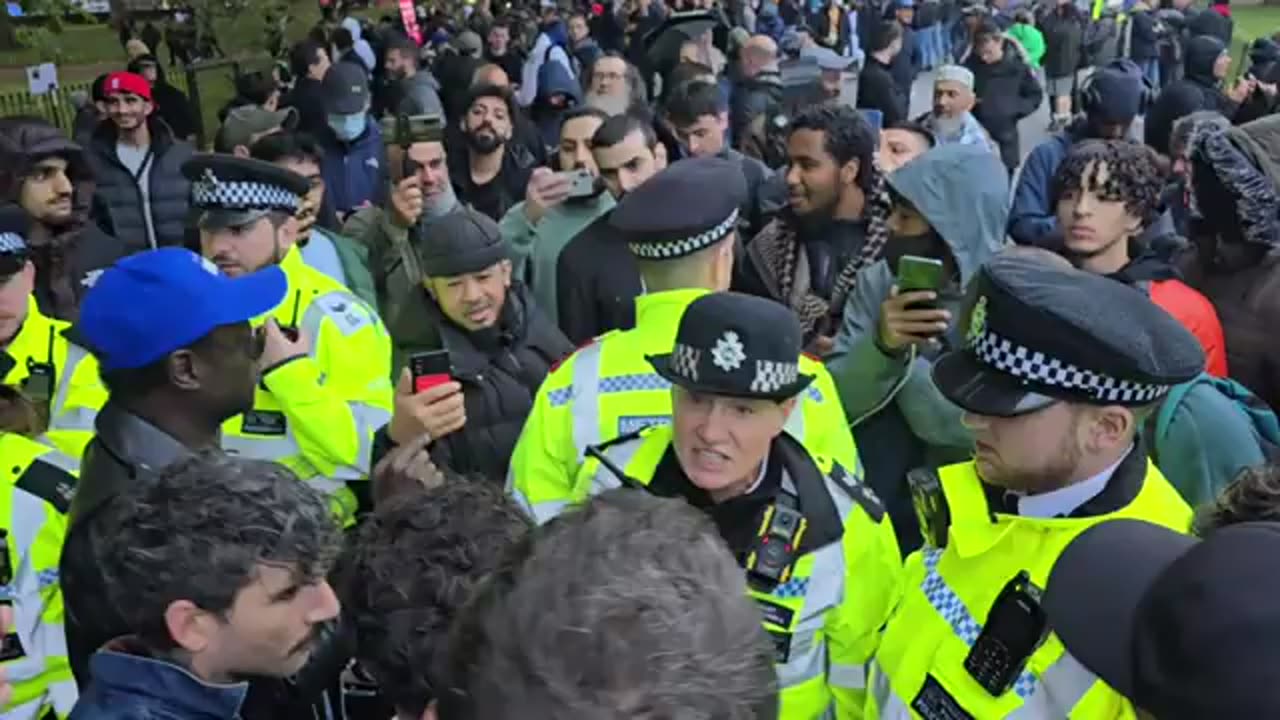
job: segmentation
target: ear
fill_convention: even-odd
[[[717,116],[717,123],[721,131],[727,131],[729,124],[728,111],[722,112]]]
[[[167,372],[170,383],[179,389],[191,392],[198,391],[201,387],[200,360],[192,350],[184,348],[170,353],[166,360]]]
[[[860,159],[854,158],[845,163],[840,169],[840,181],[843,186],[852,186],[856,184],[857,179],[860,169]]]
[[[155,105],[153,101],[146,101],[145,106],[145,115],[149,116],[153,113],[155,109]]]
[[[498,263],[498,272],[503,281],[504,287],[509,288],[511,285],[512,271],[512,262],[508,259],[504,259]]]
[[[661,142],[657,142],[652,150],[655,160],[655,166],[658,171],[666,168],[668,164],[668,156],[666,146]]]
[[[790,416],[792,412],[795,408],[798,401],[797,397],[791,397],[779,403],[779,409],[781,413],[782,424],[778,428],[776,435],[781,434],[784,430],[786,421]]]
[[[212,643],[219,623],[212,615],[188,600],[178,600],[169,604],[164,611],[164,619],[169,635],[176,645],[191,654],[197,654],[209,648]]]
[[[1135,413],[1132,409],[1120,406],[1104,406],[1091,409],[1092,421],[1086,423],[1087,435],[1084,440],[1089,449],[1096,452],[1112,450],[1131,442],[1137,426]]]

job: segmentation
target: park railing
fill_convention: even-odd
[[[236,95],[235,82],[243,73],[270,68],[270,60],[264,56],[232,59],[221,59],[194,63],[182,69],[171,69],[165,74],[168,82],[186,95],[191,105],[196,122],[196,139],[198,148],[208,148],[220,123],[217,113]],[[0,117],[27,115],[41,117],[70,134],[79,108],[73,98],[77,93],[83,93],[84,101],[91,102],[91,82],[65,83],[43,95],[32,95],[27,92],[0,93]]]

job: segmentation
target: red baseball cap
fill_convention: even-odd
[[[103,95],[107,97],[119,93],[130,93],[151,101],[152,97],[151,87],[147,80],[140,75],[134,73],[121,71],[112,73],[108,75],[103,88]]]

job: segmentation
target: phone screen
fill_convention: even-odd
[[[925,290],[939,291],[943,283],[943,264],[940,260],[910,255],[904,255],[898,261],[898,286],[900,292],[905,292]]]
[[[440,350],[414,354],[409,359],[409,366],[412,376],[414,392],[420,393],[451,380],[451,365],[447,351]]]

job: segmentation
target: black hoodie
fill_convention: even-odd
[[[1226,47],[1219,39],[1207,36],[1198,36],[1187,42],[1185,60],[1185,77],[1170,84],[1161,92],[1145,117],[1144,142],[1162,154],[1169,155],[1169,143],[1173,125],[1179,119],[1199,110],[1217,111],[1228,118],[1232,118],[1238,106],[1220,90],[1220,81],[1213,75],[1213,66]]]

